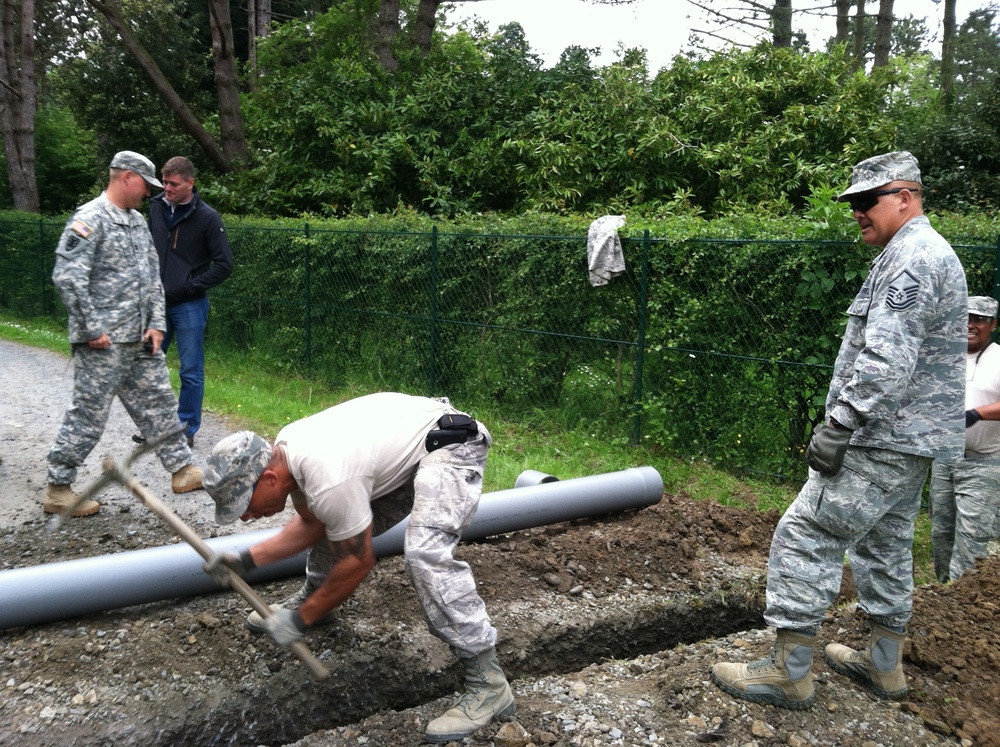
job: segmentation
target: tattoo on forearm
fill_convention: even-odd
[[[361,558],[365,558],[365,540],[366,534],[363,532],[355,536],[341,541],[329,542],[332,556],[335,562],[339,561],[350,556]]]

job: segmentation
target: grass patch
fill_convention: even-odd
[[[471,411],[488,426],[494,440],[485,477],[486,492],[511,488],[519,474],[529,468],[567,479],[649,465],[660,473],[667,493],[762,511],[774,509],[782,512],[796,496],[798,485],[745,477],[737,477],[699,459],[678,459],[646,445],[632,446],[623,439],[605,439],[580,425],[574,426],[540,410],[515,417],[492,408],[463,402],[456,404]],[[338,403],[374,391],[350,385],[326,383],[284,371],[269,370],[251,351],[239,354],[206,353],[206,382],[205,409],[225,418],[234,429],[252,429],[271,440],[284,425]],[[27,321],[0,314],[0,337],[69,355],[65,324],[43,317]],[[934,581],[929,520],[924,510],[917,519],[914,549],[915,580],[921,584]],[[175,391],[178,386],[177,355],[172,351],[167,361]]]

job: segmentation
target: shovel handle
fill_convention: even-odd
[[[50,535],[56,531],[71,517],[78,506],[95,497],[109,484],[119,478],[112,474],[108,467],[109,460],[105,460],[103,473],[87,487],[84,491],[79,494],[72,504],[59,513],[54,514],[46,528],[46,533]],[[128,467],[140,456],[152,450],[161,443],[185,430],[186,424],[181,422],[155,440],[147,440],[137,447],[123,460],[118,465],[122,474],[127,474]]]
[[[122,465],[107,459],[104,463],[105,473],[111,475],[142,500],[145,505],[162,519],[187,543],[207,561],[214,555],[213,550],[178,516],[147,489],[133,478]],[[231,588],[241,595],[259,615],[266,619],[273,613],[269,608],[239,574],[227,568]],[[310,651],[302,641],[297,641],[288,647],[297,658],[306,666],[316,681],[326,681],[329,677],[329,671]]]

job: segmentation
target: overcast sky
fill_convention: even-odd
[[[554,65],[566,46],[600,47],[602,52],[597,64],[608,64],[616,60],[615,51],[621,43],[628,47],[646,48],[652,72],[668,65],[671,59],[686,48],[691,28],[707,28],[703,13],[685,0],[640,0],[628,5],[596,5],[588,0],[480,0],[476,2],[457,3],[449,14],[452,21],[477,16],[487,22],[491,31],[496,31],[500,25],[517,20],[524,29],[528,43],[543,59],[546,66]],[[896,15],[928,18],[928,26],[939,41],[941,8],[940,0],[895,0]],[[824,49],[826,40],[835,34],[832,17],[824,26],[810,29],[801,27],[809,36],[811,49]],[[957,20],[960,25],[971,11],[989,5],[986,0],[957,0]],[[793,7],[807,7],[817,3],[795,0]],[[877,9],[877,2],[868,2],[873,14]],[[933,50],[937,55],[940,51],[939,42]],[[796,19],[796,29],[803,22]]]

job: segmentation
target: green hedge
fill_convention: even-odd
[[[559,413],[562,421],[614,440],[641,438],[677,455],[708,458],[729,468],[802,477],[802,452],[812,427],[820,418],[847,308],[877,251],[854,240],[856,230],[840,211],[823,208],[804,221],[770,221],[749,216],[708,222],[691,216],[630,220],[622,232],[627,272],[604,287],[592,288],[587,281],[586,234],[590,219],[527,215],[512,220],[482,215],[453,223],[433,222],[409,213],[380,218],[334,221],[225,219],[237,262],[233,276],[213,292],[209,346],[246,355],[253,364],[366,387],[451,396],[465,403],[489,403],[518,418],[542,410]],[[0,308],[20,315],[60,315],[50,283],[52,251],[63,223],[0,213]],[[974,294],[995,294],[998,225],[995,219],[934,215],[933,222],[957,247]]]

